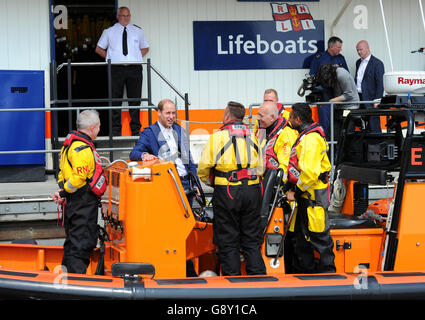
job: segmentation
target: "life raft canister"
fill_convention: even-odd
[[[95,163],[95,167],[93,175],[91,178],[87,178],[87,182],[91,191],[100,198],[104,193],[108,185],[108,180],[105,174],[101,164],[100,157],[92,141],[88,139],[78,132],[76,131],[71,131],[66,138],[64,142],[64,146],[66,149],[66,157],[68,152],[69,148],[74,141],[81,141],[87,144],[87,147],[90,147],[93,153]],[[68,163],[72,166],[68,160]]]
[[[300,171],[298,166],[298,162],[297,153],[296,149],[300,142],[303,136],[313,132],[317,132],[325,139],[325,135],[323,130],[319,123],[313,123],[300,133],[293,145],[291,150],[288,167],[288,182],[293,185],[296,185],[300,177]]]

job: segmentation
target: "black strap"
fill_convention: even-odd
[[[219,152],[216,157],[215,162],[215,164],[217,164],[219,159],[223,156],[225,152],[232,144],[232,139],[229,139],[229,140],[223,147]]]
[[[320,180],[325,184],[329,183],[328,182],[329,172],[324,172],[322,173],[318,176],[319,180]]]

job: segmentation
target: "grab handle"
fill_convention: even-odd
[[[189,218],[190,216],[188,210],[188,209],[184,200],[183,195],[182,195],[179,187],[175,176],[174,175],[174,174],[170,167],[167,171],[171,176],[174,182],[180,197],[184,207],[185,211],[185,218]]]

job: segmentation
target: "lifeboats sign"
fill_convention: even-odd
[[[193,21],[194,49],[194,70],[224,70],[247,69],[298,69],[309,68],[312,59],[316,53],[324,50],[324,20],[313,20],[308,7],[304,5],[296,5],[272,3],[271,8],[273,21]]]

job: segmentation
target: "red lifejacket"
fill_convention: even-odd
[[[87,139],[84,135],[76,131],[71,131],[66,138],[64,142],[64,146],[66,149],[66,155],[67,155],[69,148],[74,141],[81,141],[87,144],[87,147],[90,147],[93,153],[95,165],[93,176],[91,178],[87,178],[87,182],[91,191],[96,195],[100,197],[104,194],[108,185],[108,180],[104,172],[101,164],[100,157],[91,139]],[[68,159],[68,162],[72,168],[71,162],[70,164]]]
[[[267,142],[265,148],[265,160],[266,170],[271,169],[278,169],[279,165],[278,158],[276,153],[274,149],[275,143],[283,129],[287,126],[289,122],[283,116],[279,115],[277,122],[275,126],[272,131],[266,137]],[[261,141],[264,137],[262,136],[258,138]],[[262,132],[266,132],[263,129]]]
[[[242,180],[253,180],[257,179],[257,173],[250,168],[251,163],[250,158],[251,154],[249,151],[250,146],[254,148],[258,151],[258,146],[251,140],[249,127],[245,124],[239,121],[233,121],[226,124],[218,130],[228,130],[230,139],[223,147],[217,155],[215,163],[217,163],[219,159],[225,152],[229,147],[233,146],[235,153],[237,164],[237,169],[229,172],[224,172],[214,169],[210,178],[213,185],[215,176],[224,177],[230,182],[236,182]],[[245,139],[246,143],[248,161],[246,167],[242,168],[236,140],[237,138],[241,138]]]
[[[294,143],[291,150],[288,168],[288,182],[293,185],[296,185],[300,176],[300,170],[299,170],[297,153],[296,149],[300,142],[302,137],[313,132],[317,132],[326,140],[324,132],[322,128],[319,123],[313,123],[301,132]]]
[[[282,115],[284,111],[285,110],[283,105],[281,103],[277,103],[278,111],[279,114]]]

